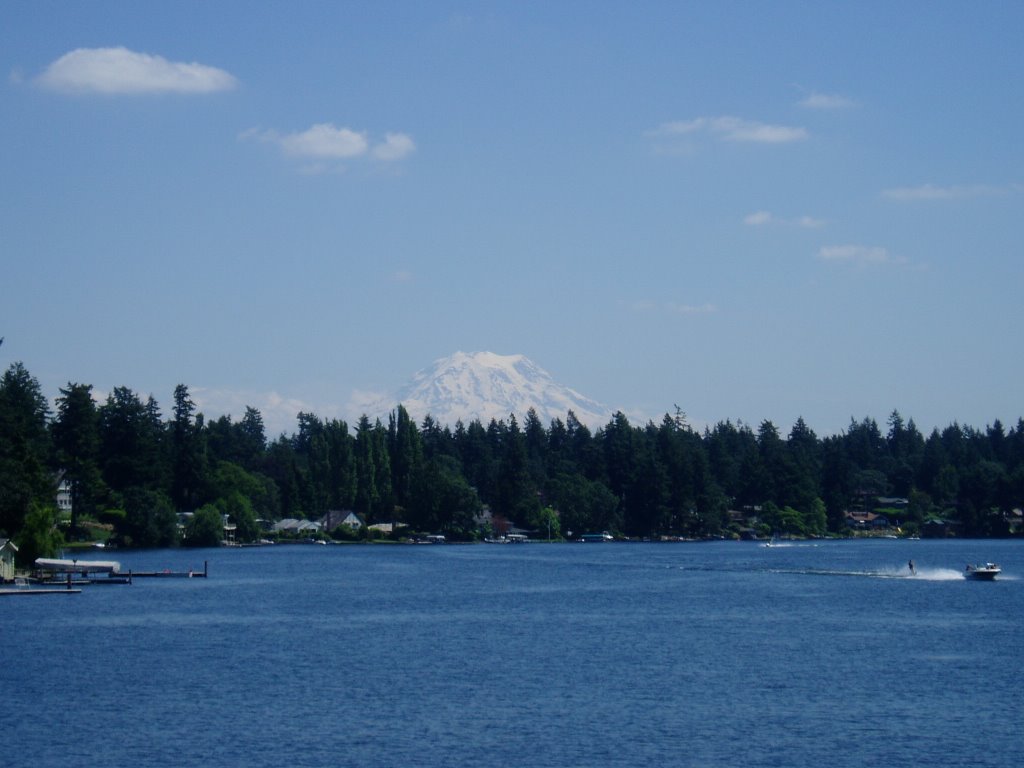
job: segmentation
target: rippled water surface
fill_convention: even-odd
[[[209,561],[209,579],[141,579],[129,586],[88,587],[80,595],[0,599],[0,721],[7,764],[30,766],[469,766],[1024,766],[1020,712],[1024,698],[1024,543],[1001,541],[920,542],[876,540],[786,544],[770,548],[747,543],[284,547],[115,553],[125,570],[189,570]],[[993,583],[966,582],[959,573],[966,562],[997,560],[1005,573]]]

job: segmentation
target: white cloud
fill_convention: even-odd
[[[900,202],[919,201],[952,200],[1011,194],[1024,190],[1024,185],[1019,184],[997,185],[988,185],[984,184],[940,186],[931,184],[924,184],[914,187],[907,187],[887,189],[882,192],[883,197]]]
[[[665,309],[672,314],[688,315],[699,314],[708,314],[717,312],[717,308],[714,304],[708,303],[700,305],[679,304],[672,302],[665,304]]]
[[[801,216],[791,220],[777,217],[768,211],[761,210],[748,215],[743,219],[743,223],[748,226],[762,226],[772,224],[794,226],[802,228],[819,228],[825,225],[825,221],[809,216]]]
[[[855,102],[848,98],[837,94],[828,94],[813,92],[799,102],[800,106],[811,109],[824,110],[831,110],[844,109],[856,106]]]
[[[808,134],[804,128],[769,124],[727,116],[718,117],[700,117],[687,121],[667,122],[647,134],[656,138],[666,138],[699,135],[708,135],[722,140],[736,142],[778,144],[799,141],[807,138]]]
[[[415,150],[415,145],[411,137],[402,133],[387,133],[385,137],[385,141],[376,145],[373,150],[373,156],[379,160],[388,161],[395,161],[403,158]]]
[[[392,400],[392,394],[386,392],[362,390],[352,390],[348,401],[343,408],[344,414],[355,424],[362,415],[367,415],[381,409],[382,404]],[[388,404],[385,408],[393,407],[393,404]]]
[[[371,157],[383,162],[394,162],[402,159],[415,150],[415,145],[411,137],[403,133],[386,133],[383,141],[376,144],[371,148],[371,142],[367,134],[347,127],[338,127],[331,123],[318,123],[303,131],[282,135],[275,131],[258,128],[251,128],[239,134],[239,140],[276,144],[289,156],[312,161],[303,165],[299,172],[309,175],[344,172],[346,167],[337,162]]]
[[[329,123],[315,124],[304,132],[288,134],[279,138],[279,142],[286,153],[299,156],[338,159],[356,157],[366,153],[369,144],[365,135],[347,128],[338,128]]]
[[[759,226],[768,224],[773,221],[773,217],[770,212],[761,210],[750,214],[743,219],[745,225],[752,226]]]
[[[861,264],[884,264],[892,260],[886,248],[874,246],[852,245],[823,246],[818,253],[818,258],[825,261]]]
[[[171,62],[159,56],[135,52],[122,47],[115,48],[77,49],[64,55],[49,65],[36,81],[40,86],[61,92],[118,94],[173,93],[207,93],[232,89],[236,84],[236,79],[224,70],[196,63]]]
[[[208,421],[227,415],[237,422],[244,418],[246,406],[254,408],[261,414],[267,439],[272,440],[282,434],[292,434],[297,431],[297,416],[299,412],[313,413],[322,418],[338,417],[340,409],[336,406],[311,403],[298,398],[283,395],[275,391],[259,392],[216,389],[201,387],[191,387],[190,394],[198,412],[202,412]]]

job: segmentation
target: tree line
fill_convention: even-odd
[[[887,496],[905,499],[899,510],[902,526],[911,531],[931,520],[945,520],[964,536],[989,536],[1010,534],[1009,511],[1024,505],[1024,419],[1007,431],[998,420],[981,430],[954,423],[927,436],[893,410],[883,431],[874,419],[853,420],[841,434],[819,438],[801,417],[785,436],[767,419],[756,427],[726,420],[697,432],[678,408],[657,423],[633,424],[619,411],[603,426],[592,431],[571,412],[544,425],[532,409],[524,417],[442,426],[428,416],[418,425],[399,404],[384,422],[362,416],[352,429],[345,421],[299,412],[297,432],[268,441],[260,412],[249,406],[238,422],[227,416],[208,421],[196,408],[186,385],[176,387],[170,412],[165,417],[156,401],[119,386],[97,404],[90,384],[68,383],[51,409],[36,379],[18,362],[0,380],[0,535],[13,536],[27,557],[56,546],[55,477],[66,479],[72,495],[68,536],[82,536],[85,523],[107,527],[121,544],[165,547],[179,543],[178,511],[195,512],[184,532],[185,540],[205,541],[219,532],[224,514],[237,526],[239,539],[259,538],[260,522],[291,518],[319,519],[329,510],[353,510],[368,523],[404,523],[409,531],[440,532],[457,539],[480,537],[479,514],[486,507],[495,529],[513,525],[555,537],[601,530],[632,537],[724,535],[755,524],[761,531],[817,536],[845,530],[847,510],[871,511]]]

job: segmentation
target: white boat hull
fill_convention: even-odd
[[[992,563],[987,563],[984,565],[968,565],[965,569],[964,574],[965,578],[973,580],[985,580],[989,581],[994,580],[1001,570],[998,566]]]

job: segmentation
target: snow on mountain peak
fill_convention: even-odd
[[[606,424],[612,414],[610,409],[570,388],[557,384],[548,373],[523,355],[501,355],[487,351],[467,353],[461,351],[435,361],[432,365],[417,372],[409,383],[395,394],[389,403],[379,402],[368,414],[379,416],[401,403],[415,421],[420,421],[429,414],[437,423],[452,426],[459,420],[466,424],[476,419],[486,426],[492,419],[507,420],[512,413],[521,421],[532,407],[546,426],[554,417],[564,421],[570,409],[581,422],[595,428]]]

